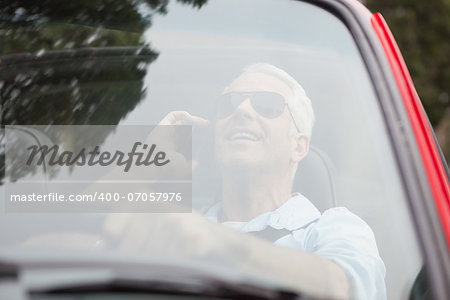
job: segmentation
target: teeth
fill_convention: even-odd
[[[230,140],[243,139],[247,139],[252,141],[256,141],[257,139],[258,138],[254,135],[250,133],[246,132],[237,132],[239,133],[234,133],[230,138]]]

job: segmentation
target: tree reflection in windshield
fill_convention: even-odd
[[[2,64],[0,68],[1,125],[47,125],[51,124],[72,125],[116,125],[140,102],[144,95],[143,82],[147,67],[158,57],[158,53],[142,41],[142,34],[151,24],[151,17],[156,14],[166,14],[168,1],[153,0],[141,1],[103,0],[65,3],[63,7],[59,1],[47,0],[42,2],[28,1],[3,1],[0,10],[0,27]],[[179,1],[200,8],[208,0],[183,0]],[[0,162],[0,185],[4,177],[4,154],[2,150]],[[27,175],[29,171],[16,167],[14,172],[19,178]],[[83,147],[83,136],[72,137],[71,142]],[[100,145],[109,133],[104,131],[96,137]],[[51,137],[57,142],[61,142],[61,137]]]

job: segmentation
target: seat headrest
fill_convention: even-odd
[[[299,192],[307,198],[322,212],[327,209],[336,206],[335,179],[335,169],[333,163],[326,154],[315,146],[310,145],[309,154],[299,163],[293,184],[293,192]]]

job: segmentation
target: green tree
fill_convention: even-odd
[[[77,1],[47,0],[40,1],[28,0],[3,0],[0,7],[0,111],[1,125],[47,125],[51,124],[72,125],[116,125],[143,99],[143,80],[148,65],[158,58],[158,53],[143,42],[142,33],[150,26],[153,15],[167,13],[168,0],[83,0]],[[0,133],[0,185],[4,174],[4,148],[4,142]],[[178,0],[181,2],[199,8],[208,0]],[[71,138],[70,143],[80,148],[85,146],[83,136]],[[96,136],[99,146],[109,133],[86,133]],[[14,168],[15,178],[25,176],[30,170]],[[68,139],[64,137],[52,137],[57,144]]]
[[[381,12],[391,29],[401,50],[421,100],[432,124],[435,129],[444,154],[450,163],[450,103],[449,99],[450,71],[450,0],[431,0],[427,1],[417,0],[366,0],[365,3],[372,12]]]

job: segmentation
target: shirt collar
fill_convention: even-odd
[[[247,222],[223,222],[224,225],[246,232],[260,231],[269,226],[275,229],[285,229],[292,231],[302,228],[318,219],[321,215],[318,209],[305,197],[299,193],[295,193],[291,198],[278,208],[272,212],[264,213]],[[218,215],[222,206],[220,202],[219,202],[208,210],[205,215],[205,217],[216,223],[218,222]]]

